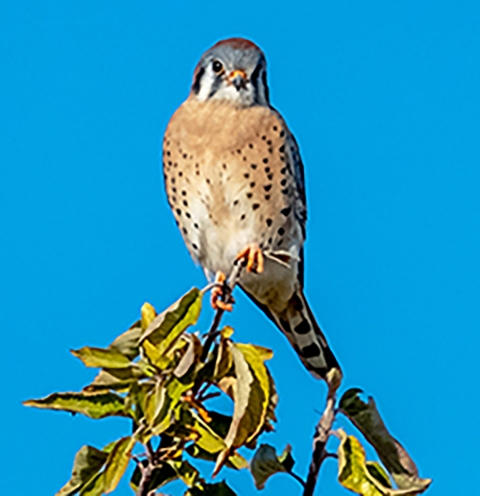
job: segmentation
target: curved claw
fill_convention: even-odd
[[[215,282],[216,286],[212,289],[211,294],[211,304],[214,310],[220,310],[232,312],[233,306],[234,301],[233,297],[226,292],[225,287],[226,275],[219,271],[216,275]],[[226,299],[228,301],[223,301]]]
[[[260,247],[256,244],[250,244],[241,251],[236,257],[236,261],[241,261],[246,267],[247,272],[252,272],[258,274],[264,272],[264,257],[263,252]]]

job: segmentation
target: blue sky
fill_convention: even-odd
[[[480,276],[479,192],[480,180],[480,6],[478,2],[414,1],[259,2],[49,1],[4,0],[0,7],[0,230],[0,319],[3,349],[3,482],[11,494],[50,496],[67,480],[75,452],[85,443],[102,446],[129,429],[121,420],[96,421],[22,407],[20,401],[58,391],[80,389],[93,376],[67,350],[85,345],[104,346],[134,321],[144,300],[162,309],[194,285],[204,285],[203,274],[190,260],[165,201],[158,158],[160,141],[169,117],[188,94],[192,71],[201,53],[218,39],[238,34],[255,40],[267,54],[272,102],[282,113],[297,137],[305,163],[309,217],[306,251],[306,293],[346,373],[344,387],[359,386],[375,397],[391,431],[403,442],[425,476],[435,479],[429,495],[473,494],[478,442],[478,379]],[[326,389],[304,371],[281,334],[239,293],[237,309],[227,320],[236,327],[236,339],[272,347],[276,355],[270,364],[280,392],[278,431],[263,438],[280,449],[291,442],[299,474],[306,474],[313,430]],[[327,462],[322,473],[319,494],[345,495],[335,479],[335,462]],[[282,475],[269,481],[263,495],[299,494],[296,482]],[[254,494],[249,473],[223,473],[239,495]],[[132,494],[124,484],[117,495]]]

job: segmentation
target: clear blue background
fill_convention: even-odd
[[[345,386],[360,386],[375,397],[391,431],[403,442],[419,465],[421,475],[434,478],[430,495],[475,494],[479,486],[467,478],[478,469],[478,392],[479,314],[480,4],[476,1],[337,1],[333,2],[213,1],[48,1],[2,0],[0,7],[0,311],[2,340],[2,494],[50,496],[68,479],[74,454],[85,443],[102,446],[129,429],[125,421],[110,419],[99,421],[22,407],[21,400],[63,390],[78,390],[94,375],[67,352],[84,345],[104,346],[136,319],[142,302],[148,300],[161,310],[193,285],[204,285],[203,274],[191,263],[171,216],[163,192],[158,157],[161,138],[169,117],[187,95],[193,69],[201,53],[218,39],[235,35],[250,37],[267,52],[272,103],[279,108],[299,140],[306,168],[309,215],[306,267],[306,292],[346,372]],[[325,387],[308,376],[281,335],[250,302],[238,294],[238,306],[228,320],[236,327],[236,338],[274,348],[271,366],[280,394],[278,431],[263,438],[280,449],[289,441],[293,446],[299,475],[307,472],[313,427],[323,406]],[[328,460],[322,473],[318,494],[346,495],[335,479],[336,462]],[[300,494],[296,481],[283,475],[269,481],[263,495]],[[241,496],[255,494],[249,473],[222,473]],[[116,494],[132,494],[125,483]]]

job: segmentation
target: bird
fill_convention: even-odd
[[[270,103],[265,54],[255,43],[239,37],[220,40],[202,55],[195,69],[189,95],[169,120],[163,139],[163,172],[167,198],[186,245],[194,261],[201,265],[208,279],[217,281],[212,296],[212,304],[215,309],[232,310],[232,304],[222,300],[222,284],[235,263],[241,261],[245,269],[241,273],[238,284],[246,294],[286,336],[306,368],[314,377],[326,380],[330,386],[341,373],[341,369],[304,295],[304,248],[307,215],[304,170],[297,142],[280,113]]]

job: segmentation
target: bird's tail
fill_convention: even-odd
[[[341,379],[341,369],[333,353],[329,347],[324,335],[314,317],[301,288],[298,288],[282,311],[274,310],[261,304],[257,300],[256,303],[279,328],[286,336],[296,351],[303,364],[314,376],[325,380],[332,386]]]

